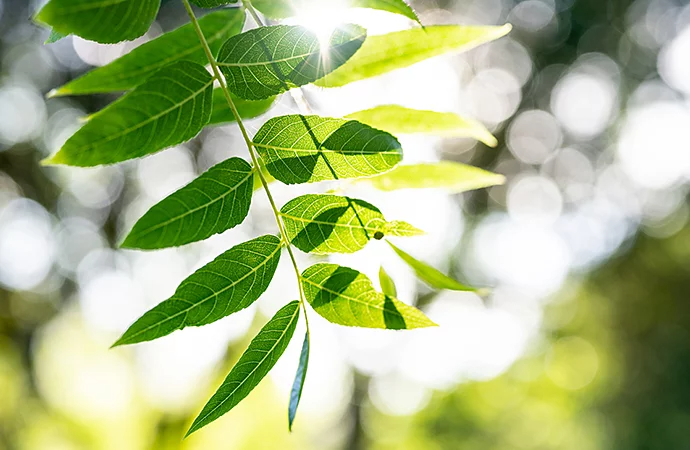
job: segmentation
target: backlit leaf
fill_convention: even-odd
[[[466,51],[486,42],[500,38],[510,31],[510,25],[498,26],[471,26],[437,25],[405,30],[382,35],[368,37],[358,52],[345,64],[315,83],[319,86],[326,87],[340,87],[352,82],[379,75],[395,69],[403,68],[432,57],[450,52]]]
[[[202,65],[185,61],[179,61],[163,68],[138,87],[101,111],[91,116],[89,121],[66,142],[57,154],[47,160],[46,164],[62,164],[76,166],[92,166],[115,163],[144,156],[187,141],[195,137],[209,121],[212,105],[213,78]]]
[[[302,251],[319,254],[342,253],[352,253],[361,249],[372,239],[381,239],[388,234],[388,224],[379,209],[365,201],[342,196],[323,194],[308,194],[295,198],[284,205],[280,212],[284,222],[287,236],[291,243]]]
[[[272,97],[262,100],[247,100],[239,98],[231,94],[234,103],[242,119],[248,119],[256,117],[268,111],[275,103],[276,97]],[[208,125],[218,125],[228,123],[235,122],[235,118],[221,89],[216,87],[213,92],[213,102],[211,118]]]
[[[52,29],[48,38],[48,39],[43,43],[48,44],[54,43],[66,37],[67,35],[58,32],[53,29]]]
[[[62,34],[74,34],[86,39],[102,43],[115,43],[127,40],[133,40],[145,34],[154,20],[160,6],[160,0],[50,0],[39,12],[36,16],[36,20],[51,26],[58,32]]]
[[[201,326],[213,322],[249,306],[266,290],[275,272],[280,256],[281,242],[276,236],[266,235],[238,245],[223,253],[214,260],[195,272],[181,283],[172,297],[164,301],[146,313],[134,323],[113,346],[118,346],[153,340],[169,334],[176,330],[191,326]]]
[[[290,184],[370,176],[388,171],[402,160],[402,150],[400,144],[394,136],[355,121],[315,116],[288,115],[273,118],[266,122],[254,137],[255,146],[270,173],[277,179],[285,183]]]
[[[375,290],[369,278],[356,270],[334,264],[321,263],[310,267],[303,272],[301,279],[306,298],[316,312],[329,321],[341,325],[371,328],[398,329],[410,329],[437,326],[419,310],[396,299]]]
[[[402,15],[416,22],[421,23],[413,9],[403,0],[350,0],[349,2],[350,6],[355,7],[375,9],[390,12],[396,14]]]
[[[151,208],[135,225],[123,243],[122,248],[154,249],[177,246],[205,239],[215,234],[221,233],[241,223],[247,216],[253,192],[253,170],[247,162],[240,158],[231,158],[214,166],[190,183],[169,196]]]
[[[306,332],[303,342],[296,374],[291,390],[288,412],[289,426],[289,430],[291,431],[303,390],[308,365],[310,346],[309,332]]]
[[[398,105],[382,105],[369,109],[349,114],[347,118],[354,119],[371,126],[395,134],[431,134],[446,137],[468,137],[476,139],[493,148],[497,145],[496,138],[480,123],[474,120],[461,117],[456,114],[406,108]]]
[[[130,90],[141,84],[154,73],[163,67],[180,60],[190,61],[203,65],[209,62],[191,23],[167,33],[138,47],[107,65],[97,68],[51,92],[50,96],[77,95]],[[228,38],[241,32],[245,18],[244,12],[238,9],[225,9],[207,15],[200,19],[199,23],[214,54]]]
[[[230,90],[239,97],[251,100],[260,100],[315,81],[332,71],[347,61],[360,47],[366,36],[366,31],[357,25],[344,25],[333,32],[328,45],[323,48],[316,34],[303,27],[279,25],[254,29],[230,38],[222,47],[218,55],[218,63]]]
[[[299,301],[294,301],[281,308],[256,336],[249,345],[247,349],[225,379],[217,391],[204,407],[199,415],[195,420],[187,433],[189,435],[194,432],[217,419],[232,409],[251,392],[268,373],[278,360],[286,348],[294,332],[299,316]]]
[[[379,272],[379,281],[381,288],[382,292],[387,296],[392,297],[397,297],[397,290],[394,282],[392,278],[388,274],[385,270],[383,266],[381,266]]]
[[[321,0],[252,0],[251,2],[257,10],[261,11],[265,16],[274,19],[282,19],[297,15],[301,11],[319,10],[320,9],[327,11],[328,2]],[[338,2],[338,6],[357,7],[381,10],[402,15],[410,19],[419,23],[418,17],[409,5],[402,0],[349,0],[345,2]]]
[[[432,188],[441,189],[454,193],[458,193],[503,184],[505,180],[504,176],[471,166],[459,163],[447,161],[443,161],[436,163],[423,163],[407,165],[399,165],[387,173],[355,181],[359,184],[368,184],[375,188],[386,191],[402,189],[415,189]]]
[[[443,289],[459,291],[478,291],[475,288],[461,284],[461,283],[451,278],[429,265],[416,259],[410,255],[389,242],[388,243],[400,258],[411,267],[419,278],[431,287],[437,289]]]
[[[240,0],[191,0],[191,2],[202,8],[211,8],[229,4],[233,4],[238,2]]]

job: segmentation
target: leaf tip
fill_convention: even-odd
[[[46,94],[46,98],[49,99],[66,95],[68,93],[65,89],[61,88],[54,88],[56,89],[52,89]]]
[[[40,161],[40,165],[46,167],[48,166],[63,165],[65,164],[63,157],[61,157],[59,152],[49,157],[45,158]]]

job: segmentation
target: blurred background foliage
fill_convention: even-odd
[[[441,327],[437,330],[393,334],[333,327],[313,315],[313,348],[304,396],[293,435],[287,434],[287,396],[297,362],[299,342],[291,346],[271,374],[248,399],[219,422],[181,442],[189,422],[266,319],[295,292],[289,271],[282,271],[257,306],[202,329],[185,330],[154,343],[109,351],[108,346],[143,310],[167,297],[186,274],[246,236],[273,231],[267,204],[257,195],[247,224],[204,243],[152,253],[114,250],[125,231],[146,208],[219,160],[244,153],[233,125],[206,131],[196,141],[137,162],[93,169],[42,168],[37,161],[55,150],[79,125],[79,119],[113,100],[112,95],[44,100],[46,92],[96,65],[103,65],[138,43],[102,47],[72,37],[43,47],[47,32],[29,23],[42,1],[0,0],[0,449],[382,449],[682,449],[690,447],[690,237],[687,194],[690,169],[687,129],[690,119],[690,3],[682,0],[414,0],[424,23],[514,24],[511,36],[463,55],[451,55],[335,91],[305,90],[315,110],[338,116],[382,102],[462,113],[484,122],[500,140],[497,150],[463,139],[402,138],[407,161],[459,160],[507,175],[507,185],[463,195],[355,192],[430,233],[406,245],[411,252],[471,282],[495,287],[484,303],[471,293],[431,293],[376,242],[359,254],[337,259],[374,275],[382,262],[398,284],[401,300],[418,303]],[[353,18],[377,34],[410,26],[402,18],[355,10]],[[165,0],[157,25],[141,42],[184,22],[179,2]],[[287,95],[270,115],[296,110]]]

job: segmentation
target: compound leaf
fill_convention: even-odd
[[[50,0],[39,12],[35,17],[37,21],[52,26],[54,30],[62,34],[74,34],[86,39],[102,43],[115,43],[127,40],[133,40],[145,34],[154,20],[159,9],[161,0]]]
[[[121,246],[125,248],[153,249],[177,246],[205,239],[215,234],[221,233],[241,223],[247,216],[253,192],[253,169],[244,159],[234,157],[215,165],[189,184],[169,196],[151,208],[134,226]]]
[[[238,245],[225,252],[183,281],[172,296],[147,312],[132,325],[113,346],[118,346],[153,340],[169,334],[176,330],[191,326],[200,326],[211,323],[251,305],[267,288],[274,274],[278,264],[282,247],[280,239],[271,235],[266,235]]]
[[[500,38],[510,31],[511,25],[497,26],[470,26],[438,25],[400,31],[387,34],[368,37],[358,52],[345,64],[314,84],[323,87],[338,87],[356,81],[380,75],[393,70],[406,67],[429,58],[453,51],[466,51],[486,42]]]
[[[389,242],[388,243],[399,257],[412,268],[418,277],[432,288],[439,289],[443,289],[459,291],[478,291],[475,288],[461,284],[461,283],[451,278],[429,265],[416,259],[410,255]]]
[[[255,135],[254,142],[257,150],[261,155],[269,172],[278,180],[288,184],[361,177],[374,175],[388,171],[402,160],[402,149],[397,139],[390,134],[356,121],[314,116],[288,115],[273,118],[266,122]]]
[[[138,87],[101,111],[91,116],[88,122],[67,141],[57,154],[46,160],[46,164],[62,164],[76,166],[92,166],[115,163],[147,155],[184,142],[195,137],[209,121],[212,107],[213,78],[202,65],[186,61],[179,61],[163,68]]]
[[[248,119],[256,117],[268,111],[275,103],[276,97],[271,97],[261,100],[248,100],[242,99],[230,94],[237,109],[242,119]],[[211,118],[208,125],[218,125],[228,123],[235,122],[235,118],[229,106],[221,88],[216,88],[213,92],[213,102]]]
[[[504,176],[471,166],[459,163],[447,161],[442,161],[437,163],[423,163],[407,165],[401,165],[386,173],[365,179],[355,181],[359,184],[367,184],[379,190],[388,191],[403,189],[416,189],[431,188],[442,189],[452,193],[458,193],[503,184],[505,180]]]
[[[291,431],[303,390],[308,365],[310,346],[310,341],[309,332],[306,332],[303,342],[296,374],[291,390],[288,410],[289,430]]]
[[[306,298],[316,312],[329,321],[340,325],[370,328],[399,329],[410,329],[437,326],[419,310],[392,297],[383,294],[375,290],[369,278],[356,270],[334,264],[320,263],[306,269],[301,276],[302,284]]]
[[[344,253],[352,253],[361,249],[372,239],[381,239],[388,234],[390,226],[379,209],[365,201],[342,196],[326,194],[308,194],[295,198],[284,205],[280,212],[284,222],[287,236],[291,243],[302,251],[319,254]]]
[[[357,25],[344,25],[334,31],[327,46],[322,46],[316,34],[301,26],[278,25],[254,29],[230,38],[221,48],[218,57],[218,63],[230,90],[239,97],[251,100],[260,100],[315,81],[332,71],[344,63],[360,48],[366,37],[366,31]]]
[[[130,90],[141,84],[154,73],[163,67],[176,61],[185,60],[203,65],[207,65],[207,57],[191,24],[187,24],[142,45],[107,65],[97,68],[51,92],[50,96],[77,95]],[[244,12],[238,9],[225,9],[207,15],[200,19],[199,23],[212,51],[215,53],[228,38],[241,32],[245,18]]]
[[[299,316],[299,301],[294,301],[281,308],[256,336],[227,376],[217,391],[204,407],[187,432],[187,436],[217,419],[232,409],[251,392],[268,373],[283,353],[287,346],[294,332]]]
[[[392,297],[397,297],[397,290],[394,281],[385,270],[383,266],[381,266],[379,272],[379,281],[381,288],[382,292],[387,296]]]
[[[399,105],[383,105],[353,113],[346,117],[394,134],[431,134],[446,137],[468,137],[476,139],[491,147],[495,147],[497,143],[496,138],[480,123],[474,120],[461,117],[452,113],[410,109]]]

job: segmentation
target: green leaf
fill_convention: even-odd
[[[289,405],[288,409],[289,429],[291,431],[303,390],[308,365],[310,346],[309,332],[306,332],[303,342],[296,374],[291,391]]]
[[[417,189],[430,188],[443,189],[452,193],[458,193],[502,184],[506,181],[504,176],[471,166],[459,163],[447,161],[443,161],[436,163],[424,163],[398,166],[389,172],[373,177],[354,181],[358,184],[367,184],[379,190],[388,191],[403,189]]]
[[[394,281],[388,274],[385,270],[383,266],[381,266],[379,272],[379,280],[382,291],[385,295],[393,298],[397,297],[397,290]]]
[[[155,72],[165,66],[180,60],[190,61],[203,65],[208,64],[206,55],[192,25],[187,24],[142,45],[107,65],[97,68],[51,92],[49,96],[77,95],[130,90],[141,84]],[[244,12],[238,9],[227,9],[206,15],[200,19],[199,23],[214,54],[228,38],[241,32],[245,18]]]
[[[341,196],[325,194],[308,194],[295,198],[284,205],[280,212],[286,231],[288,240],[299,249],[306,252],[320,254],[343,253],[352,253],[361,249],[372,239],[381,239],[388,234],[389,226],[379,209],[365,201]],[[413,228],[410,224],[406,226]]]
[[[253,192],[253,169],[244,159],[234,157],[217,164],[189,184],[169,196],[151,208],[135,225],[121,246],[125,248],[152,249],[171,247],[199,241],[232,228],[241,223],[248,214]]]
[[[350,0],[350,6],[355,7],[366,8],[380,10],[402,15],[420,24],[421,26],[421,22],[412,8],[402,0]]]
[[[239,98],[231,94],[234,103],[242,119],[248,119],[256,117],[268,111],[275,103],[276,97],[272,97],[262,100],[247,100]],[[209,125],[218,125],[228,123],[235,122],[235,118],[220,87],[213,90],[213,103],[211,117]]]
[[[329,321],[340,325],[370,328],[399,329],[410,329],[437,326],[419,310],[396,299],[378,292],[374,288],[369,277],[353,269],[332,264],[321,263],[310,267],[303,272],[301,279],[306,298],[316,312]]]
[[[239,97],[251,100],[260,100],[315,81],[332,71],[344,63],[360,48],[366,37],[366,31],[357,25],[344,25],[333,32],[328,45],[323,48],[316,34],[301,26],[288,26],[280,25],[254,29],[230,38],[222,47],[218,56],[218,63],[230,90]]]
[[[269,184],[276,180],[275,179],[267,170],[264,166],[261,166],[260,171],[261,169],[261,173],[266,181]],[[254,181],[253,190],[255,191],[264,187],[259,176],[257,172],[255,178],[254,176]]]
[[[132,344],[156,339],[188,326],[203,326],[250,306],[267,288],[274,274],[278,264],[282,247],[280,239],[274,236],[266,235],[238,245],[225,252],[184,280],[177,289],[173,296],[147,312],[133,324],[113,346]]]
[[[290,184],[361,177],[374,175],[388,171],[402,160],[402,149],[397,139],[390,134],[355,121],[314,116],[288,115],[273,118],[266,122],[254,137],[254,143],[268,170],[279,181]]]
[[[44,43],[45,44],[49,44],[54,43],[68,36],[66,35],[58,32],[53,29],[52,29],[48,38]]]
[[[51,26],[58,32],[62,34],[74,34],[86,39],[102,43],[115,43],[127,40],[133,40],[145,34],[156,17],[160,4],[160,0],[50,0],[39,12],[36,16],[37,21]]]
[[[138,87],[101,111],[91,116],[89,121],[67,141],[57,154],[46,160],[45,164],[62,164],[76,166],[92,166],[115,163],[148,155],[189,140],[196,136],[209,121],[212,107],[213,78],[202,65],[185,61],[179,61],[163,68]]]
[[[212,8],[229,4],[233,4],[238,2],[240,0],[191,0],[191,2],[202,8]]]
[[[386,131],[396,135],[401,134],[431,134],[446,137],[468,137],[476,139],[493,148],[498,144],[496,138],[479,122],[461,117],[456,114],[406,108],[398,105],[383,105],[350,114],[346,117]]]
[[[210,399],[192,425],[186,435],[187,436],[217,419],[232,409],[251,392],[268,373],[278,360],[286,348],[294,332],[299,316],[299,301],[292,301],[278,311],[274,316],[262,329],[251,342],[247,349],[225,379],[217,391]]]
[[[388,243],[400,258],[411,267],[419,278],[431,287],[437,289],[443,289],[459,291],[477,291],[477,289],[462,284],[446,275],[429,265],[416,259],[391,243]]]
[[[356,81],[380,75],[393,70],[406,67],[429,58],[453,51],[467,51],[483,43],[497,39],[508,33],[512,29],[510,25],[498,26],[470,26],[438,25],[406,30],[387,34],[368,37],[357,54],[341,67],[319,80],[315,84],[322,87],[338,87]]]
[[[252,0],[251,2],[257,10],[261,11],[265,16],[274,19],[282,19],[296,15],[303,10],[309,11],[315,8],[325,10],[323,3],[328,4],[323,0],[304,0],[299,2],[284,0]],[[411,7],[402,0],[350,0],[345,2],[346,6],[381,10],[402,15],[416,22],[420,23],[419,19]]]

